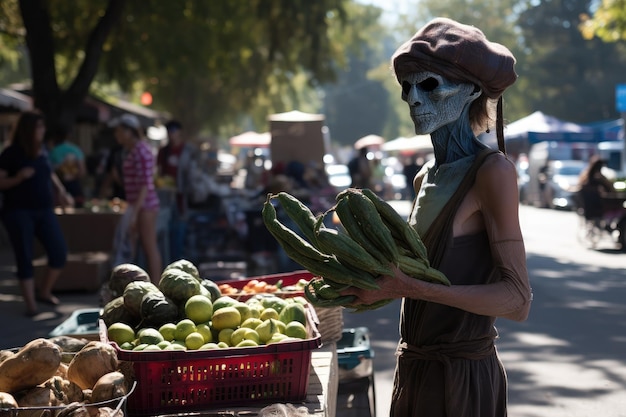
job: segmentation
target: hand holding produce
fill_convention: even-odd
[[[310,281],[305,288],[305,296],[313,305],[322,307],[337,306],[346,306],[358,311],[379,308],[393,300],[384,300],[368,305],[354,305],[355,297],[351,295],[342,296],[340,292],[350,287],[372,290],[378,289],[377,277],[383,275],[393,275],[392,265],[414,278],[445,285],[451,285],[444,274],[430,266],[425,246],[416,231],[386,202],[369,189],[348,188],[337,195],[335,206],[317,217],[298,199],[284,192],[269,194],[263,208],[263,219],[268,230],[277,240],[288,256],[319,277]],[[297,227],[298,231],[290,229],[278,220],[273,200],[277,201]],[[326,216],[334,211],[341,223],[343,231],[325,227]]]

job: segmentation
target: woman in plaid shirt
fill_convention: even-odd
[[[124,114],[115,122],[115,137],[124,149],[125,153],[123,164],[123,180],[126,198],[128,205],[127,210],[133,210],[129,222],[129,234],[134,245],[138,238],[147,260],[147,271],[153,283],[158,284],[162,270],[162,261],[157,241],[157,219],[159,211],[159,201],[156,191],[153,177],[155,166],[154,156],[148,144],[143,138],[143,131],[138,118],[130,114]]]

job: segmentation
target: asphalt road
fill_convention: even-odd
[[[520,218],[526,245],[529,273],[534,295],[533,305],[528,320],[522,323],[501,319],[496,323],[500,336],[497,346],[509,378],[509,417],[626,417],[626,270],[626,253],[617,251],[612,241],[606,239],[594,250],[588,249],[577,240],[578,217],[576,213],[520,206]],[[345,327],[365,326],[369,328],[374,358],[377,413],[378,417],[388,415],[395,357],[394,352],[398,338],[398,324],[399,302],[395,302],[379,310],[356,314],[344,313]],[[406,206],[399,202],[398,211],[406,210]]]

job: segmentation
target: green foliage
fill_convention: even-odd
[[[584,37],[591,40],[595,35],[606,42],[617,42],[621,40],[626,40],[626,0],[602,0],[592,16],[586,13],[582,17],[582,21],[580,27]]]

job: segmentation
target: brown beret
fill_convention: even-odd
[[[513,84],[517,77],[514,69],[515,59],[511,52],[503,45],[488,41],[482,31],[473,26],[465,25],[447,18],[436,18],[429,22],[410,39],[398,48],[392,56],[392,64],[395,75],[399,82],[401,77],[412,72],[430,71],[458,82],[471,82],[477,84],[489,98],[496,99],[500,97],[506,88]]]

